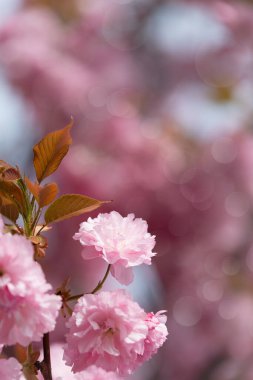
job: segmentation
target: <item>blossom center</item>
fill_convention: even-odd
[[[113,335],[115,331],[111,328],[109,328],[105,331],[105,335]]]
[[[107,320],[100,324],[100,328],[103,330],[103,334],[106,336],[110,335],[114,335],[117,329],[115,327],[113,322]]]

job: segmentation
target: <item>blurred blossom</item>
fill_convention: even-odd
[[[177,323],[183,326],[193,326],[197,324],[201,317],[201,311],[196,299],[195,301],[193,297],[187,296],[189,297],[183,297],[176,301],[176,302],[173,309],[174,320],[175,319]]]
[[[217,301],[222,298],[223,292],[223,288],[222,283],[216,280],[209,280],[203,284],[202,291],[204,298],[209,301]]]
[[[217,140],[213,142],[211,150],[212,152],[213,157],[217,162],[227,164],[231,162],[236,158],[237,152],[237,148],[235,143],[232,138],[226,137],[220,137],[222,138],[217,138]]]
[[[247,75],[252,66],[252,54],[250,48],[247,46],[242,46],[233,42],[224,48],[204,54],[199,52],[196,56],[195,63],[197,72],[200,78],[205,83],[217,87],[231,87],[237,84],[241,79]]]
[[[134,8],[123,6],[124,2],[121,2],[121,8],[120,12],[115,12],[115,9],[111,10],[111,12],[107,10],[104,16],[104,20],[102,28],[102,33],[105,40],[108,44],[115,48],[120,50],[127,51],[140,47],[143,43],[143,38],[138,37],[132,40],[127,37],[136,31],[138,21],[136,13]]]
[[[226,199],[225,202],[225,207],[227,212],[231,215],[236,217],[240,217],[244,215],[248,210],[249,208],[249,204],[247,199],[243,197],[245,196],[244,195],[239,193],[234,192],[230,194],[229,194]]]
[[[165,114],[169,114],[173,118],[177,124],[185,130],[187,134],[192,135],[196,138],[208,139],[218,137],[221,130],[225,133],[234,132],[242,127],[240,126],[246,123],[251,115],[251,109],[248,104],[248,92],[245,88],[245,92],[238,89],[231,97],[223,101],[216,97],[215,90],[201,84],[192,83],[179,86],[165,101],[162,110]]]
[[[10,359],[1,359],[0,362],[0,370],[1,378],[4,380],[10,379],[10,378],[14,380],[23,380],[25,379],[22,373],[22,369],[21,365],[17,360],[13,358],[8,358]]]
[[[237,311],[237,304],[232,302],[230,301],[232,300],[225,300],[220,303],[218,311],[220,316],[225,320],[230,320],[236,317]]]
[[[186,59],[195,55],[200,50],[205,52],[225,45],[229,41],[231,36],[228,28],[219,21],[214,13],[208,8],[199,4],[191,5],[184,3],[178,3],[174,3],[160,7],[154,12],[149,21],[147,32],[151,40],[157,48],[181,58]]]
[[[2,2],[1,5],[0,20],[0,24],[3,24],[10,15],[15,11],[16,11],[21,4],[22,0],[10,0],[7,2]]]

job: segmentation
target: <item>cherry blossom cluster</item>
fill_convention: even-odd
[[[44,335],[54,330],[60,308],[68,302],[78,299],[73,311],[70,307],[71,315],[66,324],[68,329],[64,351],[64,359],[66,363],[72,370],[71,375],[57,377],[57,380],[105,380],[119,380],[119,376],[129,375],[143,363],[151,358],[163,344],[167,338],[166,318],[163,311],[156,313],[147,313],[135,302],[125,290],[117,290],[113,292],[104,291],[95,294],[102,286],[110,270],[113,276],[123,283],[129,283],[132,279],[131,267],[144,263],[151,264],[151,258],[156,254],[152,252],[156,239],[147,232],[147,223],[141,219],[135,219],[133,214],[123,217],[118,213],[114,211],[109,214],[101,214],[97,217],[81,224],[79,232],[74,235],[74,239],[79,239],[82,245],[91,247],[95,250],[82,253],[83,259],[90,259],[99,257],[107,262],[108,268],[104,278],[91,294],[86,294],[79,296],[64,297],[63,293],[51,294],[52,287],[46,280],[40,264],[34,260],[34,249],[31,241],[24,236],[17,234],[12,234],[0,218],[0,345],[7,346],[19,344],[23,346],[31,346],[32,342],[39,342]],[[26,363],[21,364],[14,358],[0,360],[0,371],[1,379],[23,380],[29,378],[26,372]],[[40,368],[39,362],[33,364]],[[42,371],[44,380],[48,379]]]
[[[151,357],[165,341],[168,333],[165,325],[166,319],[162,311],[155,314],[145,312],[137,303],[133,301],[128,293],[122,289],[112,292],[102,292],[98,294],[88,294],[80,297],[68,322],[67,344],[64,351],[64,357],[67,364],[71,366],[74,372],[79,372],[91,365],[95,365],[109,371],[113,371],[120,375],[132,374],[136,368]],[[155,244],[155,237],[150,235],[147,231],[147,223],[141,219],[134,219],[133,213],[124,218],[118,212],[114,211],[109,214],[99,214],[97,218],[89,218],[87,222],[81,223],[79,232],[74,235],[74,239],[79,239],[82,245],[92,247],[93,250],[83,251],[82,258],[87,259],[93,259],[99,257],[106,261],[113,276],[120,282],[124,284],[129,283],[133,280],[132,272],[128,272],[131,267],[144,263],[151,264],[151,258],[156,254],[152,252]]]
[[[133,210],[145,217],[154,230],[159,230],[159,249],[161,253],[157,266],[166,294],[167,309],[172,310],[168,324],[173,332],[164,354],[164,360],[156,370],[162,379],[193,380],[207,376],[214,380],[235,377],[252,380],[252,339],[250,334],[253,305],[251,296],[253,261],[252,236],[252,164],[253,140],[249,128],[252,112],[252,59],[251,38],[253,13],[250,2],[217,0],[213,1],[123,1],[91,0],[75,2],[83,9],[73,23],[60,23],[55,11],[56,6],[67,3],[35,0],[45,5],[40,8],[27,8],[16,14],[0,31],[0,59],[15,87],[29,100],[42,128],[49,129],[53,124],[59,127],[70,113],[76,115],[79,125],[75,132],[78,143],[65,162],[61,177],[61,188],[67,188],[72,181],[79,192],[87,191],[104,199],[114,199],[117,208],[125,216]],[[59,262],[62,256],[73,250],[63,239],[57,257],[48,258],[47,277],[59,284],[64,266],[67,273],[68,261]],[[132,269],[131,265],[116,265],[103,249],[99,241],[93,253],[111,264],[110,271],[118,279],[127,281]],[[73,257],[72,268],[76,277],[88,283],[95,272],[84,268],[96,268],[97,259],[80,268],[80,262]],[[138,9],[140,13],[136,34],[131,28],[138,19]],[[90,247],[82,252],[83,257],[90,257]],[[136,55],[133,48],[145,41]],[[19,128],[20,135],[27,136],[27,129]],[[217,139],[217,135],[225,131],[229,134]],[[208,135],[211,141],[198,140]],[[55,227],[56,236],[60,233]],[[246,134],[242,129],[246,125]]]

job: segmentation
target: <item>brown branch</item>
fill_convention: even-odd
[[[49,333],[45,333],[43,337],[43,352],[44,356],[43,361],[39,363],[37,361],[36,365],[37,367],[41,372],[44,378],[44,380],[53,380],[52,376],[51,363],[50,350],[50,346]]]

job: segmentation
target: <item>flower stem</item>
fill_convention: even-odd
[[[85,294],[83,293],[79,294],[76,294],[78,295],[70,296],[69,299],[68,297],[66,301],[69,302],[67,301],[72,301],[77,300],[83,296]]]
[[[96,287],[92,290],[91,294],[95,294],[96,292],[102,288],[107,278],[110,271],[111,264],[109,264],[107,268],[106,272],[102,280],[100,281],[99,282]]]
[[[109,264],[106,271],[104,276],[102,280],[98,282],[97,286],[90,292],[88,293],[80,294],[69,297],[66,301],[71,301],[76,300],[83,296],[85,294],[94,294],[103,287],[104,284],[109,274],[110,270],[111,264]]]
[[[44,226],[43,224],[37,233],[38,236],[42,230],[46,227],[46,224],[44,224]]]

